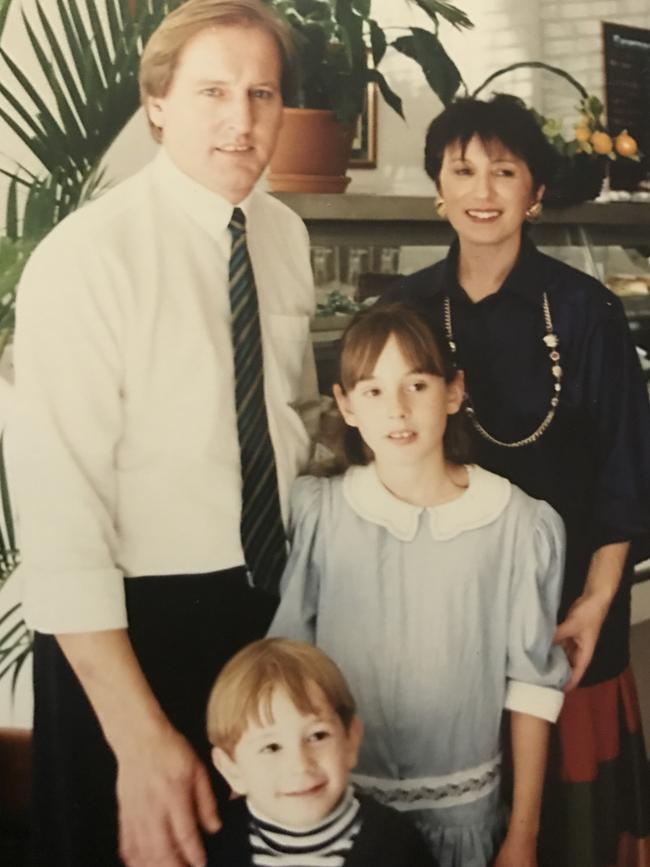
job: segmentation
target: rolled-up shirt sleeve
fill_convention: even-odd
[[[529,532],[520,534],[513,571],[512,597],[507,652],[507,686],[505,707],[509,710],[525,713],[553,722],[558,718],[563,703],[562,687],[568,679],[569,667],[563,649],[553,644],[557,612],[559,604],[564,566],[564,527],[561,519],[547,503],[538,500],[533,525]]]
[[[127,623],[122,572],[116,563],[116,490],[115,453],[122,429],[122,377],[119,333],[120,312],[115,293],[110,291],[110,271],[117,263],[104,262],[79,231],[84,211],[59,226],[35,251],[25,270],[18,290],[15,346],[16,400],[8,428],[8,459],[19,524],[24,613],[29,626],[44,633],[92,631],[125,627]]]

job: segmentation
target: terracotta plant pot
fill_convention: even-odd
[[[333,112],[321,110],[285,108],[282,127],[271,163],[268,178],[270,188],[274,191],[339,193],[344,191],[350,180],[346,175],[353,136],[353,126],[342,124],[335,119]]]

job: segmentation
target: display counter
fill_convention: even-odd
[[[308,228],[313,245],[337,244],[447,245],[454,234],[448,222],[436,216],[433,196],[395,196],[360,194],[322,194],[278,193],[278,197],[301,216]],[[605,203],[587,202],[580,205],[562,209],[546,209],[538,223],[531,227],[532,239],[539,245],[583,244],[585,234],[592,245],[620,245],[626,247],[646,247],[650,253],[650,202],[621,202]]]
[[[352,298],[359,297],[359,278],[366,274],[381,275],[374,284],[380,286],[392,276],[411,273],[442,258],[454,236],[450,224],[436,215],[433,196],[394,196],[359,194],[315,194],[284,193],[276,195],[305,220],[310,235],[312,260],[318,300],[323,304],[333,292]],[[543,251],[588,273],[607,284],[622,298],[637,345],[650,352],[650,202],[587,202],[580,205],[562,209],[545,209],[540,221],[529,226],[530,237]],[[349,317],[341,315],[314,322],[313,333],[322,390],[328,393],[333,374],[337,340]]]

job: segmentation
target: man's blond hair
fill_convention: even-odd
[[[188,0],[166,16],[147,42],[140,63],[139,80],[141,104],[146,107],[147,97],[163,97],[167,95],[183,49],[199,33],[210,28],[234,26],[255,27],[269,34],[275,40],[281,65],[281,83],[282,95],[285,103],[295,91],[295,50],[290,29],[269,7],[259,0]],[[161,130],[150,122],[149,126],[153,136],[157,141],[161,141]]]
[[[303,642],[277,638],[267,638],[252,643],[241,650],[228,662],[219,675],[210,695],[207,711],[207,732],[211,743],[231,754],[251,721],[261,725],[272,720],[271,705],[274,692],[278,689],[283,689],[298,709],[304,714],[315,713],[317,709],[314,704],[314,685],[319,689],[334,712],[338,715],[347,731],[356,713],[356,706],[345,679],[336,664],[320,650]]]

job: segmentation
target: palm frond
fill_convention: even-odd
[[[79,197],[79,190],[138,106],[138,70],[140,54],[145,41],[167,12],[179,5],[182,0],[174,0],[153,4],[143,0],[137,0],[131,14],[129,0],[105,0],[104,18],[98,13],[96,0],[57,0],[56,10],[61,23],[60,29],[53,24],[51,13],[46,14],[41,2],[37,2],[35,15],[23,14],[23,24],[46,88],[38,88],[5,48],[0,48],[0,56],[8,69],[12,81],[0,85],[0,117],[29,149],[46,171],[57,179],[59,194],[58,216],[64,215]]]
[[[0,615],[0,679],[11,674],[11,693],[15,694],[19,674],[31,652],[33,638],[22,617],[20,603],[16,603]],[[12,511],[7,482],[7,477],[4,459],[3,438],[0,436],[0,591],[4,587],[18,565],[19,555],[16,546]]]
[[[7,195],[6,214],[6,221],[5,230],[7,237],[11,240],[17,240],[19,231],[18,226],[19,222],[18,211],[18,181],[14,176],[10,182]]]
[[[11,693],[15,694],[18,676],[32,650],[33,635],[22,618],[20,603],[16,603],[0,617],[0,680],[7,675],[11,675]]]
[[[11,0],[0,0],[0,35],[1,37],[4,27],[5,23],[11,4]]]

